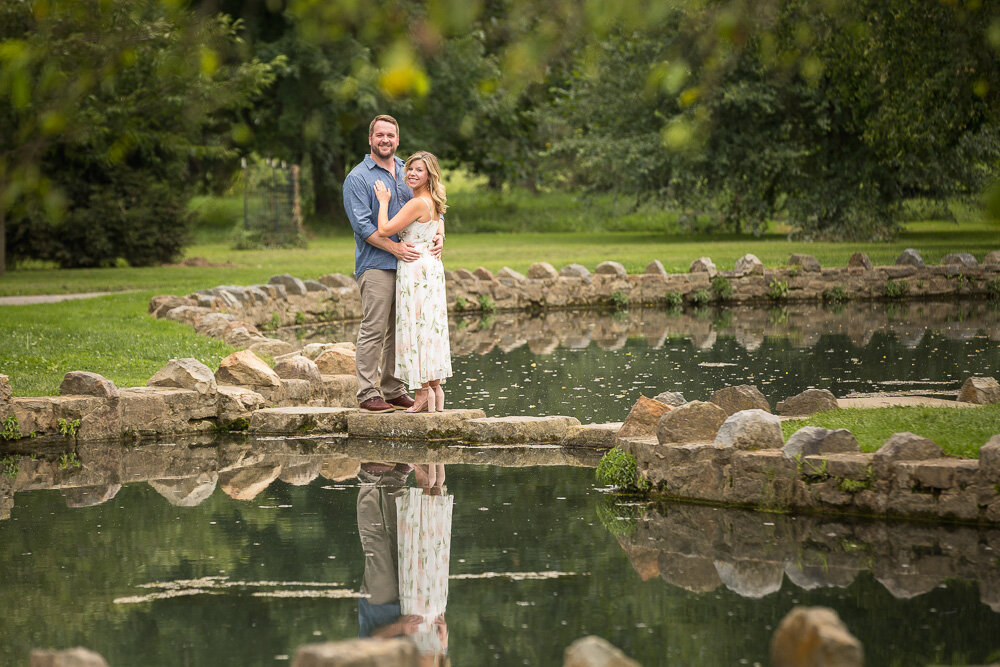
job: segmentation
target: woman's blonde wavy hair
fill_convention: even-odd
[[[442,179],[440,167],[437,159],[432,153],[425,151],[418,151],[410,156],[406,161],[405,166],[407,169],[416,160],[423,160],[428,176],[428,193],[434,203],[439,217],[443,216],[447,208],[446,200],[447,202],[446,191]]]

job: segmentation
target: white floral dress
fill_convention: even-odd
[[[412,637],[421,652],[442,652],[441,641],[435,630],[434,620],[445,612],[448,594],[449,570],[453,495],[429,495],[419,488],[410,488],[397,498],[398,576],[401,612],[404,616],[413,614],[422,616],[420,627]]]
[[[419,388],[423,383],[446,378],[452,375],[444,270],[441,260],[432,256],[430,250],[440,220],[432,220],[425,222],[414,222],[398,233],[400,240],[411,243],[421,254],[415,262],[398,262],[396,274],[395,376],[408,385],[410,391]]]

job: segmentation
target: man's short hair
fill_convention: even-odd
[[[374,127],[377,122],[381,121],[385,122],[390,123],[395,126],[398,135],[399,131],[399,127],[398,123],[395,118],[389,115],[382,114],[375,117],[371,122],[369,128],[369,137],[371,137],[374,131]]]

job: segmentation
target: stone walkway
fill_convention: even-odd
[[[941,407],[964,408],[977,407],[975,403],[970,403],[924,396],[867,396],[869,397],[837,399],[838,408],[876,408],[904,406]]]
[[[130,292],[135,290],[126,290],[128,291],[74,293],[69,294],[36,295],[14,296],[0,297],[0,306],[15,305],[30,305],[48,303],[54,303],[69,300],[83,299],[99,297],[114,294],[121,294]]]

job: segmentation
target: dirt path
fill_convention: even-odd
[[[92,298],[114,294],[119,294],[126,293],[133,290],[126,291],[104,292],[75,293],[71,294],[39,295],[14,296],[0,297],[0,306],[13,305],[28,305],[59,302],[69,300]]]
[[[837,399],[838,407],[843,408],[876,408],[902,406],[945,407],[960,408],[976,407],[977,404],[923,396],[872,396],[872,397]]]

